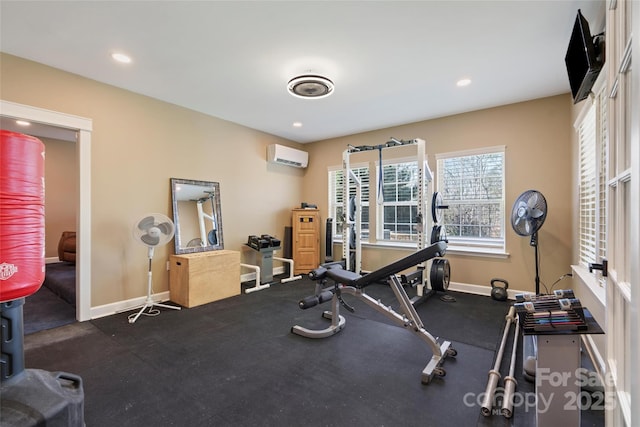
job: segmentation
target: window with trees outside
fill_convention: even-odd
[[[443,211],[443,220],[451,251],[456,249],[470,251],[503,253],[505,249],[505,220],[504,145],[478,150],[441,154],[437,155],[437,188],[443,199],[443,204],[449,207]]]
[[[378,240],[383,240],[395,242],[414,242],[418,240],[418,223],[417,212],[420,187],[420,179],[416,160],[384,164],[382,168],[382,199],[381,208],[378,212],[379,217],[378,224]]]

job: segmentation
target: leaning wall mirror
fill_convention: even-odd
[[[224,249],[222,225],[220,190],[219,182],[213,182],[171,178],[173,217],[175,225],[175,254],[184,254]]]

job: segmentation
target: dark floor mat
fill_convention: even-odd
[[[453,293],[457,302],[445,302],[434,296],[418,307],[428,331],[451,342],[458,354],[443,363],[447,376],[434,378],[428,386],[421,383],[421,373],[431,358],[431,351],[426,343],[408,329],[397,326],[379,312],[350,297],[357,313],[343,312],[347,323],[343,331],[325,339],[309,339],[291,333],[291,326],[298,325],[321,329],[329,322],[320,315],[330,304],[306,310],[299,309],[298,300],[313,293],[315,283],[305,279],[179,311],[164,309],[155,317],[140,317],[135,324],[128,323],[128,312],[93,320],[91,333],[32,347],[25,354],[27,367],[69,372],[83,377],[85,394],[85,422],[93,427],[154,425],[225,426],[398,426],[419,427],[504,425],[504,418],[497,416],[480,419],[480,403],[476,400],[485,390],[487,378],[501,336],[508,303],[497,303],[485,297]],[[534,411],[515,412],[519,426],[533,425]],[[377,292],[383,294],[390,289],[381,284]]]
[[[28,363],[49,369],[61,369],[81,376],[84,380],[86,423],[93,426],[181,425],[260,426],[306,425],[313,426],[370,426],[395,425],[410,426],[471,425],[477,414],[474,407],[459,407],[454,414],[444,402],[462,402],[467,391],[481,388],[484,377],[475,374],[476,366],[490,363],[493,352],[455,342],[460,357],[445,361],[446,377],[436,378],[427,386],[420,383],[421,372],[430,359],[428,348],[409,331],[374,321],[352,318],[343,332],[326,340],[311,340],[291,334],[286,316],[274,315],[281,320],[278,328],[271,322],[245,322],[238,319],[219,328],[216,312],[229,321],[230,313],[221,313],[212,307],[204,307],[199,313],[164,311],[156,318],[146,318],[140,324],[128,325],[124,314],[94,321],[100,329],[113,331],[112,335],[100,333],[30,352]]]
[[[495,334],[501,329],[510,306],[508,302],[499,302],[488,297],[458,292],[448,291],[433,294],[415,307],[427,330],[433,335],[447,340],[461,342],[491,350],[495,348]],[[363,290],[374,299],[378,299],[398,312],[400,308],[390,287],[382,284],[369,285]],[[355,314],[378,319],[385,322],[385,317],[356,299],[345,296],[346,300],[353,304],[358,309]],[[410,287],[406,292],[410,298],[414,295]]]

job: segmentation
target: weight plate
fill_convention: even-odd
[[[210,230],[207,236],[208,238],[209,245],[216,245],[218,244],[216,231],[212,229],[213,230]]]
[[[437,258],[433,260],[430,273],[430,280],[431,288],[436,291],[445,291],[448,289],[450,280],[450,265],[447,259],[441,258]]]
[[[432,228],[430,243],[433,244],[434,244],[438,241],[439,233],[441,228],[442,227],[438,225],[434,225]]]
[[[432,196],[431,207],[432,218],[434,222],[439,223],[442,218],[441,205],[442,207],[443,199],[441,193],[435,191]]]
[[[432,229],[431,236],[431,244],[434,244],[440,241],[447,241],[446,233],[446,229],[444,226],[438,225],[434,225]]]

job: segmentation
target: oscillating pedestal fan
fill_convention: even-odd
[[[535,288],[536,296],[540,294],[539,264],[538,253],[538,231],[542,226],[546,218],[547,212],[547,205],[545,197],[539,192],[535,190],[527,190],[520,195],[514,203],[511,218],[511,223],[514,230],[519,236],[531,236],[530,245],[535,248]]]
[[[144,216],[135,222],[133,228],[133,235],[136,240],[148,247],[148,276],[147,297],[144,304],[137,314],[129,316],[129,323],[134,323],[142,314],[154,316],[160,312],[156,307],[162,307],[170,309],[180,310],[180,307],[156,303],[152,298],[152,261],[154,254],[155,247],[168,243],[174,235],[175,229],[173,222],[167,216],[157,213],[153,213]]]
[[[547,212],[547,205],[546,200],[542,194],[535,190],[527,190],[520,195],[514,203],[511,218],[511,223],[514,230],[519,236],[531,236],[530,245],[535,248],[535,290],[536,296],[540,294],[539,264],[538,247],[538,231],[542,226],[546,218]],[[523,374],[526,379],[531,382],[535,381],[537,354],[537,338],[533,335],[527,335],[523,337],[522,353],[523,351]]]

